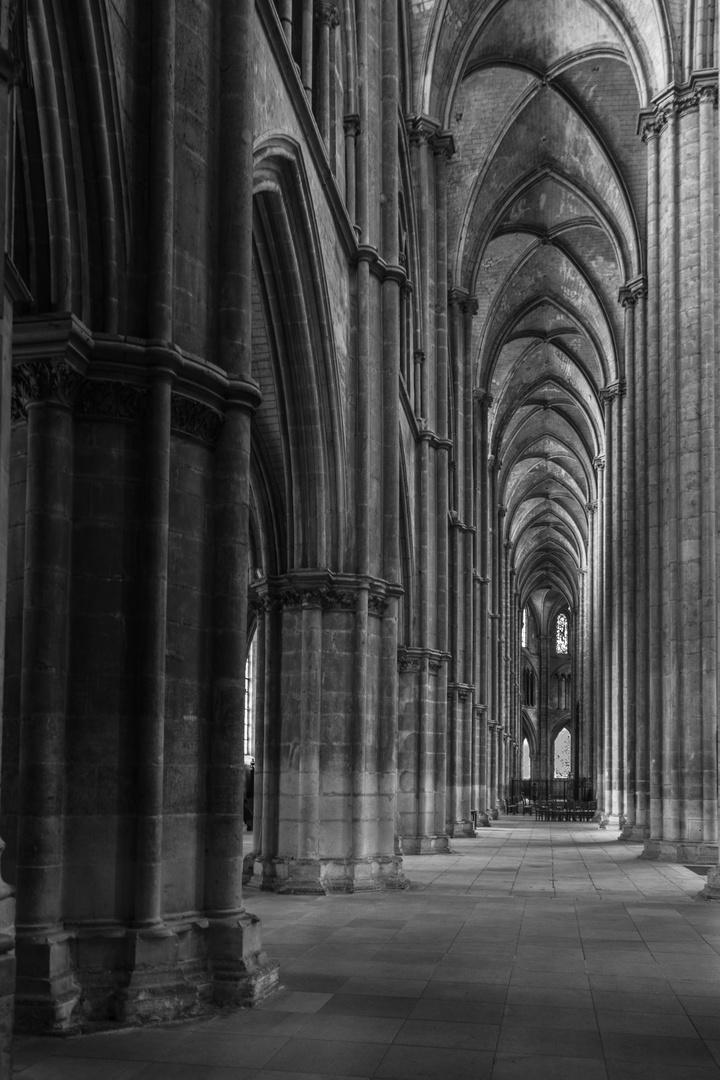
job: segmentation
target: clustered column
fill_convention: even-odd
[[[633,752],[638,785],[637,826],[645,835],[645,856],[683,862],[701,862],[717,860],[717,532],[716,519],[717,447],[717,360],[715,339],[717,222],[713,195],[717,162],[717,74],[698,71],[681,87],[669,87],[641,117],[642,134],[648,148],[648,228],[646,354],[642,364],[642,318],[636,313],[637,362],[634,373],[643,432],[638,444],[635,472],[635,499],[640,509],[640,581],[637,669],[637,735]],[[647,712],[640,703],[646,689]]]

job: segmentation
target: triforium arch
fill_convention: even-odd
[[[241,885],[313,893],[405,887],[403,855],[447,851],[517,796],[524,738],[531,747],[534,780],[552,780],[552,747],[559,726],[570,731],[573,779],[584,779],[603,822],[652,858],[717,863],[718,447],[717,4],[712,0],[431,0],[220,0],[208,6],[188,0],[0,0],[0,207],[6,209],[0,441],[0,596],[5,626],[2,825],[8,886],[0,885],[0,989],[16,961],[18,1022],[59,1032],[111,1018],[130,1022],[260,997],[278,983]],[[244,661],[250,632],[257,658],[253,838],[243,852]],[[554,647],[557,615],[568,617],[567,652]]]

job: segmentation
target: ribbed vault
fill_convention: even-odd
[[[519,0],[508,0],[468,10],[464,33],[451,43],[451,25],[438,29],[435,75],[443,70],[444,90],[436,81],[432,90],[455,140],[456,154],[449,168],[448,257],[454,282],[478,300],[473,325],[474,382],[489,405],[488,439],[500,515],[498,527],[523,605],[531,603],[541,623],[562,608],[577,609],[580,594],[579,573],[587,568],[592,508],[598,497],[598,468],[605,452],[604,394],[624,385],[624,312],[617,300],[623,285],[643,273],[646,161],[635,127],[647,85],[653,83],[663,62],[659,31],[654,57],[639,54],[610,6],[576,0],[571,4],[542,0],[529,20]],[[638,14],[628,6],[628,26]]]

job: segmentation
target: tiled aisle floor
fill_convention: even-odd
[[[324,898],[286,897],[248,892],[247,907],[262,917],[267,952],[280,960],[284,990],[254,1010],[169,1027],[60,1039],[18,1039],[15,1071],[22,1080],[323,1080],[347,1077],[423,1080],[706,1080],[720,1077],[720,904],[694,900],[703,880],[690,869],[638,860],[639,846],[622,844],[592,824],[543,824],[512,818],[496,822],[476,839],[452,841],[453,855],[406,858],[405,869],[414,886],[407,892]]]

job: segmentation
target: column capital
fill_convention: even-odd
[[[361,133],[361,119],[359,114],[355,113],[350,113],[343,116],[343,125],[345,135],[349,137],[355,137]]]
[[[626,384],[624,379],[619,379],[600,389],[599,394],[600,401],[604,405],[608,405],[614,400],[619,397],[625,396],[626,392]]]
[[[593,460],[593,466],[597,472],[597,470],[604,470],[605,466],[605,456],[602,454],[596,456]]]
[[[489,391],[483,388],[478,387],[473,390],[473,398],[475,402],[482,406],[483,405],[489,409],[493,402],[493,398]]]
[[[86,373],[93,347],[92,335],[76,317],[69,314],[40,316],[16,320],[14,327],[11,402],[12,420],[26,418],[28,406],[36,402],[51,401],[72,408],[80,385]]]
[[[467,290],[460,286],[455,285],[448,288],[448,307],[462,307],[462,305],[468,296]]]
[[[650,107],[642,110],[639,115],[637,130],[643,141],[648,142],[651,138],[659,136],[671,120],[677,119],[686,113],[699,108],[701,104],[718,107],[718,73],[716,69],[695,72],[686,84],[672,83],[655,97]]]
[[[507,514],[507,506],[498,503],[497,510],[498,516],[503,519]]]
[[[331,0],[315,0],[315,20],[319,25],[323,25],[331,30],[340,25],[340,17],[337,5]]]
[[[439,130],[440,126],[439,122],[424,114],[408,115],[405,119],[406,132],[411,145],[416,146],[428,145],[430,141],[436,134]]]
[[[647,297],[647,279],[643,274],[633,280],[628,282],[620,288],[618,295],[618,302],[623,308],[634,307],[638,300]]]
[[[431,148],[435,156],[442,157],[448,160],[454,155],[456,149],[452,133],[448,131],[438,131],[431,139]]]
[[[416,349],[413,354],[413,359],[415,363],[422,364],[426,362],[426,356],[424,350]]]

